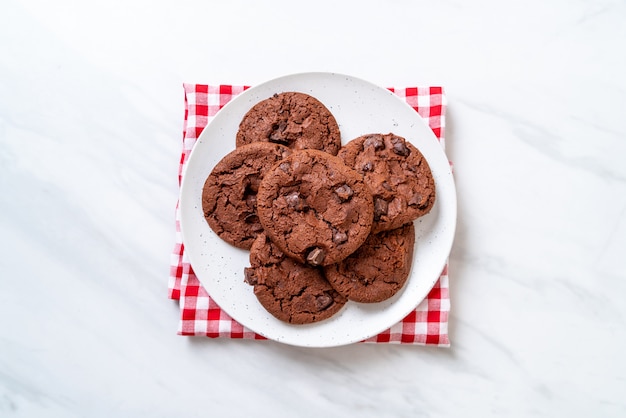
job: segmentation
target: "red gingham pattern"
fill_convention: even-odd
[[[185,253],[180,230],[180,211],[177,203],[175,213],[175,224],[176,230],[174,250],[171,255],[169,283],[169,298],[179,300],[181,314],[178,331],[179,335],[253,339],[265,339],[232,319],[216,304],[199,282]],[[428,345],[446,347],[450,345],[448,334],[448,316],[450,307],[447,263],[437,282],[424,301],[401,321],[385,331],[364,341],[368,343],[386,343]],[[198,137],[204,128],[220,109],[234,97],[244,91],[248,86],[184,84],[185,98],[185,116],[183,128],[183,146],[179,168],[179,186],[191,151]],[[442,87],[410,87],[406,88],[388,88],[402,98],[424,118],[439,140],[445,151],[445,142],[444,138],[446,98]]]

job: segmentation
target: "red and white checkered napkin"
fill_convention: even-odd
[[[184,249],[180,229],[180,211],[177,203],[176,208],[176,243],[171,258],[169,286],[169,298],[179,300],[181,312],[178,333],[181,335],[252,339],[266,339],[235,321],[217,305],[202,286],[194,273]],[[448,317],[450,306],[447,263],[441,276],[424,301],[413,311],[401,321],[385,331],[364,341],[370,343],[388,343],[430,345],[445,347],[450,345],[448,337]],[[185,98],[185,114],[182,153],[179,170],[179,185],[192,149],[198,137],[206,125],[224,105],[247,88],[247,86],[184,84]],[[402,98],[426,120],[444,148],[445,107],[446,103],[442,87],[389,88]]]

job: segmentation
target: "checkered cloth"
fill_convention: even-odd
[[[217,305],[202,286],[194,273],[184,249],[180,229],[180,210],[177,202],[175,214],[176,218],[176,242],[171,258],[169,286],[169,297],[179,301],[181,313],[178,331],[179,335],[253,339],[266,339],[236,322]],[[450,345],[448,335],[448,318],[450,306],[447,263],[437,282],[426,298],[404,319],[387,330],[364,341],[368,343],[387,343],[429,345],[446,347]],[[203,129],[226,103],[245,90],[248,86],[184,84],[185,100],[185,107],[183,131],[183,145],[178,177],[180,185],[192,148]],[[445,149],[444,135],[446,99],[442,87],[413,87],[411,88],[390,88],[390,90],[402,98],[425,119]]]

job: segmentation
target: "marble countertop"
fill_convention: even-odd
[[[427,2],[423,1],[300,2],[99,0],[91,1],[3,0],[0,6],[0,318],[0,417],[121,417],[264,416],[455,417],[461,416],[626,417],[626,164],[626,54],[626,3],[620,0]],[[253,85],[281,75],[310,71],[329,71],[353,75],[381,85],[444,85],[449,101],[446,136],[449,158],[454,161],[458,201],[458,225],[450,260],[450,348],[361,344],[325,349],[297,348],[269,341],[215,340],[177,336],[178,307],[167,295],[183,112],[183,82]]]

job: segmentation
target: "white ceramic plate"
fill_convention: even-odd
[[[424,299],[438,278],[444,266],[452,244],[456,222],[456,198],[454,182],[448,160],[435,136],[422,118],[400,98],[383,88],[350,76],[331,73],[303,73],[278,78],[248,89],[223,107],[201,134],[190,156],[182,184],[180,200],[182,236],[190,261],[199,280],[217,304],[239,323],[272,340],[297,346],[320,347],[338,346],[360,341],[375,335],[400,321]],[[416,241],[412,271],[403,289],[391,299],[377,304],[363,304],[348,302],[341,311],[329,319],[315,324],[293,325],[277,320],[260,305],[253,293],[253,288],[244,282],[244,268],[249,266],[249,252],[231,246],[220,239],[210,228],[204,219],[201,207],[201,194],[204,182],[217,162],[235,147],[235,138],[238,126],[244,115],[255,103],[283,91],[298,91],[314,96],[328,107],[338,122],[344,143],[358,136],[369,133],[394,133],[404,137],[421,150],[428,161],[434,176],[437,196],[434,207],[429,214],[415,221]]]

